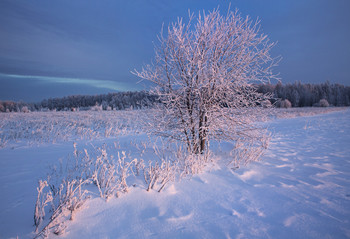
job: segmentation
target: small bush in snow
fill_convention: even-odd
[[[160,163],[156,162],[154,164],[150,161],[148,166],[144,168],[144,179],[147,186],[147,191],[149,191],[155,187],[156,185],[157,187],[156,189],[159,193],[163,189],[168,182],[176,180],[175,179],[175,178],[177,170],[177,166],[175,163],[171,162],[168,160],[162,159]]]
[[[269,100],[265,100],[261,102],[261,106],[264,108],[268,108],[272,107],[271,101]]]
[[[180,146],[176,146],[175,157],[176,161],[178,162],[178,166],[179,174],[180,179],[186,177],[201,173],[209,162],[210,161],[211,153],[209,150],[202,154],[189,154],[187,150],[185,150]]]
[[[39,227],[44,219],[45,215],[45,207],[50,203],[52,203],[53,199],[51,191],[47,192],[44,191],[44,190],[48,185],[47,181],[42,181],[41,179],[38,183],[37,192],[38,192],[37,199],[35,206],[34,219],[34,224],[36,228],[36,233],[38,233],[38,231]]]
[[[47,181],[39,181],[38,194],[36,205],[35,207],[34,220],[36,228],[37,237],[43,237],[45,238],[51,228],[55,234],[59,234],[63,233],[64,228],[63,224],[67,217],[71,220],[73,220],[75,211],[80,208],[87,199],[87,190],[83,190],[83,186],[89,183],[89,179],[83,180],[85,179],[64,179],[60,185],[55,187],[51,186],[48,188],[52,191],[44,192],[44,188],[49,186]],[[51,215],[45,227],[42,228],[40,232],[38,232],[39,227],[44,219],[45,213],[45,207],[49,205],[50,202],[51,208]]]
[[[124,150],[121,155],[118,151],[118,159],[114,160],[112,156],[108,157],[106,150],[102,148],[101,155],[97,157],[94,166],[94,170],[92,176],[93,182],[98,188],[101,197],[107,200],[113,196],[119,197],[118,196],[121,191],[123,193],[128,192],[129,189],[126,180],[131,174],[133,174],[132,167],[136,164],[137,160],[136,159],[132,160],[128,159]]]
[[[124,151],[121,154],[117,153],[117,158],[108,155],[107,151],[104,147],[97,150],[97,156],[91,156],[85,149],[83,153],[77,149],[77,144],[74,142],[73,161],[70,157],[65,164],[61,162],[59,168],[53,167],[48,179],[43,181],[39,181],[37,201],[35,206],[34,219],[34,224],[36,228],[37,237],[46,237],[51,232],[59,235],[63,233],[65,228],[64,223],[68,219],[73,220],[76,212],[93,193],[87,189],[87,185],[96,184],[100,197],[107,200],[113,196],[117,197],[119,193],[126,193],[129,189],[127,182],[129,176],[134,175],[133,168],[137,171],[143,170],[143,161],[131,160]],[[45,215],[45,209],[50,205],[51,207],[51,216],[46,222],[46,226],[42,227]],[[166,184],[167,180],[163,173],[158,177],[162,179],[161,183]],[[161,166],[160,170],[166,170],[166,166]]]
[[[251,162],[257,161],[264,152],[268,147],[271,138],[269,134],[264,134],[259,140],[251,141],[253,140],[246,141],[248,140],[238,140],[235,144],[234,148],[231,152],[231,156],[234,158],[229,162],[228,166],[229,165],[234,169],[238,168],[241,164],[245,165]]]
[[[281,108],[291,108],[292,106],[291,102],[287,99],[280,101],[279,106]]]
[[[30,111],[27,106],[23,106],[21,109],[21,112],[25,113],[29,113]]]
[[[98,188],[100,195],[101,198],[105,198],[106,200],[114,194],[115,194],[118,189],[118,185],[114,182],[118,179],[116,174],[117,168],[115,164],[110,160],[109,159],[107,154],[105,150],[104,149],[101,151],[101,155],[97,157],[94,166],[92,177],[94,183]]]
[[[102,111],[103,110],[102,105],[98,105],[96,102],[96,105],[92,107],[91,108],[92,111]]]
[[[329,107],[329,104],[327,100],[325,99],[321,99],[319,102],[319,106],[322,107]]]

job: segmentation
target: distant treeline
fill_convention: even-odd
[[[328,82],[320,84],[303,84],[299,82],[295,82],[297,83],[283,85],[279,83],[275,85],[271,84],[259,85],[258,90],[261,93],[269,93],[273,94],[274,101],[277,101],[277,107],[279,101],[287,100],[290,101],[292,107],[301,107],[320,106],[320,102],[326,100],[330,106],[350,106],[350,86],[346,86],[339,84],[331,84]]]
[[[0,101],[0,112],[19,112],[40,111],[55,110],[60,111],[65,110],[69,111],[82,110],[116,110],[150,108],[158,101],[158,97],[146,91],[137,91],[133,92],[122,92],[97,95],[76,95],[60,98],[54,98],[46,99],[38,103],[30,103],[7,101]],[[283,83],[258,85],[258,92],[263,93],[271,93],[273,98],[271,103],[276,103],[276,106],[286,107],[286,101],[289,101],[292,107],[328,106],[328,104],[332,106],[350,106],[350,86],[346,86],[339,84],[331,84],[328,82],[320,84],[304,84],[297,82],[298,83],[282,85]],[[279,102],[285,102],[282,104]]]
[[[97,95],[77,95],[69,96],[61,98],[54,98],[46,99],[38,103],[30,103],[7,101],[0,101],[0,112],[18,112],[41,111],[55,110],[57,111],[94,110],[116,110],[149,108],[157,101],[157,96],[153,95],[146,91],[136,91],[134,92],[122,92],[105,94]]]

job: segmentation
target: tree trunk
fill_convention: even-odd
[[[206,126],[207,120],[207,116],[205,115],[205,111],[200,110],[199,128],[199,152],[196,152],[203,154],[205,150],[206,137],[207,131]]]

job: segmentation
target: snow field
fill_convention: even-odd
[[[16,147],[22,145],[38,145],[81,140],[88,140],[92,141],[99,140],[103,140],[107,138],[114,138],[123,135],[129,135],[146,132],[149,124],[146,119],[149,114],[153,114],[152,110],[146,110],[112,111],[90,111],[68,112],[64,111],[54,112],[9,113],[0,113],[0,148],[6,147]],[[330,112],[339,111],[346,109],[341,107],[333,108],[308,108],[293,108],[287,109],[277,108],[269,111],[269,119],[282,118],[291,118],[301,116],[307,116]]]
[[[87,201],[76,214],[73,221],[67,221],[66,232],[59,237],[68,238],[211,238],[345,238],[350,237],[350,153],[349,145],[350,139],[349,110],[327,114],[289,119],[280,119],[266,123],[274,134],[268,150],[262,160],[234,170],[226,167],[229,155],[230,144],[213,148],[213,155],[218,159],[217,163],[208,165],[206,172],[194,176],[189,180],[184,179],[179,182],[171,183],[160,194],[154,190],[147,192],[145,186],[137,180],[129,179],[130,184],[136,183],[136,187],[130,186],[130,192],[117,198],[111,198],[108,202],[96,196]],[[42,144],[34,145],[25,140],[5,145],[0,151],[0,162],[2,170],[0,174],[2,195],[0,206],[0,238],[16,237],[25,238],[33,237],[33,215],[36,192],[37,180],[46,176],[48,165],[57,164],[58,159],[66,159],[73,151],[72,141],[66,142],[57,140],[55,144]],[[138,157],[143,150],[141,144],[147,138],[141,134],[130,133],[116,138],[84,139],[76,142],[80,150],[85,148],[90,152],[104,144],[111,148],[116,140],[121,150],[138,152]],[[142,156],[146,159],[152,159],[145,151]],[[50,237],[57,238],[52,233]]]
[[[4,113],[0,114],[0,147],[22,145],[37,145],[67,141],[86,140],[96,140],[143,132],[147,122],[143,122],[147,112],[144,110],[135,110],[133,111],[91,111],[69,112],[62,111],[58,112],[42,112],[20,113]]]

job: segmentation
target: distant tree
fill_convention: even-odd
[[[108,105],[107,101],[103,100],[101,104],[102,108],[102,110],[107,110]]]
[[[25,113],[29,113],[30,112],[27,106],[23,106],[21,109],[21,112]]]
[[[258,109],[262,102],[270,97],[256,91],[257,83],[262,83],[275,77],[271,70],[278,60],[271,57],[269,52],[275,44],[270,42],[267,37],[259,31],[260,27],[258,21],[254,22],[247,17],[243,18],[237,12],[230,12],[225,16],[220,15],[218,9],[208,13],[199,14],[195,21],[192,13],[187,24],[181,19],[169,26],[165,35],[162,31],[159,37],[160,44],[155,48],[156,57],[154,63],[145,67],[140,73],[136,69],[134,73],[141,78],[155,83],[154,93],[160,97],[159,113],[155,127],[159,134],[185,142],[187,146],[188,151],[195,154],[202,153],[207,149],[208,140],[212,138],[231,140],[248,140],[257,139],[262,136],[252,124],[253,114],[247,115],[250,108]]]
[[[319,106],[322,107],[329,107],[329,104],[327,100],[325,99],[321,99],[319,102]]]
[[[91,107],[91,110],[96,111],[102,111],[103,109],[102,110],[102,105],[99,105],[97,101],[95,104],[95,106]]]
[[[279,106],[281,108],[291,108],[292,106],[291,102],[287,99],[280,101]]]
[[[0,112],[6,112],[6,110],[3,104],[3,102],[0,102]]]

